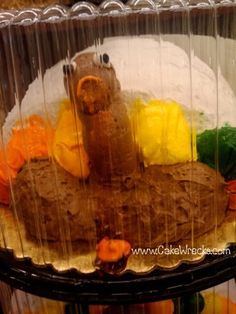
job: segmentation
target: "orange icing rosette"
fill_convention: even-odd
[[[50,147],[51,147],[54,134],[54,131],[50,123],[45,121],[43,118],[37,115],[32,115],[26,119],[22,122],[26,125],[21,127],[18,122],[13,130],[12,137],[9,143],[9,152],[7,152],[8,158],[13,158],[12,154],[10,152],[14,153],[14,149],[18,150],[24,160],[24,161],[29,160],[33,158],[40,157],[44,157],[49,155]],[[20,162],[20,166],[22,166],[22,162]],[[18,164],[16,168],[19,169]]]
[[[0,202],[5,204],[9,204],[9,189],[10,181],[16,177],[17,173],[23,166],[25,162],[33,158],[41,157],[45,157],[49,156],[49,152],[53,137],[54,131],[50,124],[50,123],[44,121],[44,119],[37,115],[33,115],[23,120],[22,124],[18,121],[12,131],[12,135],[5,149],[0,151]]]
[[[82,126],[80,120],[73,112],[69,100],[64,100],[61,105],[60,112],[56,128],[56,130],[54,130],[50,123],[46,121],[41,117],[37,115],[32,115],[25,119],[21,123],[18,121],[12,130],[12,135],[5,149],[0,151],[0,203],[7,204],[9,203],[9,191],[10,181],[15,178],[18,172],[24,165],[26,161],[36,158],[52,156],[58,163],[62,167],[73,175],[80,178],[86,178],[89,174],[89,160],[82,142]]]

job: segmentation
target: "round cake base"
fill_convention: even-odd
[[[208,255],[201,261],[194,263],[184,262],[174,269],[164,270],[157,267],[148,273],[142,274],[136,274],[130,271],[118,276],[112,276],[107,274],[102,276],[99,272],[94,272],[88,275],[82,274],[73,269],[68,271],[60,272],[56,271],[52,266],[35,266],[30,258],[17,259],[11,250],[0,249],[0,280],[5,282],[16,288],[35,295],[52,299],[83,304],[118,304],[133,303],[133,299],[137,303],[151,302],[161,300],[175,298],[203,290],[212,287],[236,276],[236,266],[235,262],[236,254],[236,245],[229,246],[231,254],[218,256]]]
[[[94,248],[90,250],[87,242],[78,241],[61,243],[63,242],[37,241],[29,237],[23,224],[17,220],[12,211],[7,208],[1,208],[1,221],[5,221],[0,236],[0,248],[13,250],[15,257],[19,259],[26,258],[30,258],[33,264],[40,266],[48,265],[52,265],[55,270],[59,271],[65,271],[71,269],[75,269],[84,274],[88,274],[92,273],[96,270],[94,263],[96,256],[96,252]],[[168,251],[164,251],[162,246],[156,247],[153,251],[143,254],[135,252],[129,257],[126,268],[123,272],[131,271],[140,274],[146,273],[156,268],[173,269],[179,266],[184,262],[193,263],[199,262],[204,258],[204,254],[197,254],[207,250],[209,251],[208,256],[219,257],[226,256],[232,256],[231,252],[225,249],[229,243],[236,243],[236,238],[235,211],[229,211],[227,217],[222,225],[195,239],[194,244],[189,240],[183,240],[173,245],[169,244]],[[189,250],[192,248],[200,249],[198,252]]]

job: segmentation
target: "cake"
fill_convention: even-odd
[[[193,223],[196,237],[213,228],[216,217],[219,224],[224,220],[226,213],[228,198],[225,182],[219,174],[217,184],[215,171],[209,167],[198,162],[163,166],[149,166],[138,178],[131,178],[119,184],[104,186],[98,182],[89,183],[84,188],[84,183],[79,183],[77,178],[73,176],[57,165],[55,170],[50,160],[31,160],[31,172],[36,179],[33,188],[31,179],[26,167],[16,176],[15,188],[17,206],[23,214],[25,224],[32,237],[42,237],[46,235],[47,240],[59,241],[61,237],[58,225],[64,226],[68,224],[70,232],[66,233],[67,240],[75,241],[80,240],[101,239],[106,236],[113,238],[119,237],[128,241],[135,247],[143,247],[156,246],[164,243],[167,237],[169,242],[175,242],[185,237],[190,237]],[[32,219],[35,216],[39,216],[42,230],[38,235]],[[55,192],[54,171],[56,171],[59,196]],[[60,217],[57,216],[57,205],[59,201],[61,209]],[[173,210],[169,210],[163,198],[167,199]],[[215,205],[215,192],[219,195],[217,205]],[[34,199],[29,192],[32,188],[34,192]],[[219,209],[217,213],[218,217],[215,216],[215,206]],[[35,197],[40,211],[39,213],[35,204]],[[141,229],[134,233],[134,226]],[[46,228],[46,234],[42,231]]]
[[[110,56],[108,43],[107,52],[99,53],[91,48],[76,55],[70,63],[60,63],[61,82],[56,83],[55,89],[61,88],[59,94],[54,90],[47,100],[52,99],[46,115],[29,92],[33,88],[38,98],[41,98],[36,85],[32,86],[23,101],[21,111],[23,120],[17,123],[14,108],[7,118],[3,130],[3,137],[6,147],[5,153],[1,155],[0,182],[2,188],[1,201],[9,206],[11,211],[16,208],[28,234],[34,240],[84,242],[88,243],[87,250],[97,251],[96,266],[114,274],[117,270],[113,263],[122,261],[118,266],[118,271],[123,269],[133,247],[154,247],[200,236],[215,228],[225,220],[232,201],[232,189],[234,177],[229,177],[214,163],[206,162],[204,140],[207,129],[214,133],[212,114],[208,105],[203,115],[204,103],[196,104],[197,97],[193,97],[194,109],[178,95],[188,95],[181,92],[181,78],[177,83],[180,92],[175,98],[171,95],[167,97],[150,85],[150,90],[143,92],[135,77],[136,89],[130,84],[131,92],[124,88],[125,78],[121,76],[122,70],[118,74]],[[198,70],[206,80],[211,81],[212,72],[197,58]],[[185,51],[165,41],[163,46],[173,50],[173,58],[180,53],[187,68]],[[219,84],[228,94],[229,104],[235,100],[231,90],[222,77]],[[48,73],[57,77],[59,72],[50,69]],[[142,79],[151,78],[148,68]],[[227,113],[230,120],[233,109],[230,106]],[[221,117],[220,126],[224,129],[225,120]],[[207,143],[214,143],[216,137],[212,136]],[[151,39],[143,37],[150,45],[154,45]],[[175,65],[171,60],[166,62],[166,66]],[[134,37],[132,44],[135,46],[138,40]],[[231,147],[227,140],[223,146]],[[13,194],[9,197],[9,185]],[[27,105],[29,101],[33,101],[31,107]],[[190,115],[195,122],[191,122]]]

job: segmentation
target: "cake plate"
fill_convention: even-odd
[[[87,275],[80,273],[74,269],[63,272],[58,272],[51,266],[36,266],[32,264],[31,260],[27,258],[20,260],[15,258],[12,251],[0,249],[0,279],[13,287],[39,296],[62,301],[83,303],[86,304],[99,304],[132,303],[139,303],[155,301],[179,297],[187,294],[191,294],[214,286],[235,277],[236,275],[236,245],[232,244],[227,247],[230,249],[231,254],[218,256],[210,255],[206,256],[202,261],[194,264],[183,263],[176,268],[168,270],[158,269],[154,269],[148,273],[141,274],[137,274],[127,271],[120,275],[113,276],[96,272]]]

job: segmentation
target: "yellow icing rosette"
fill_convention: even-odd
[[[162,165],[168,165],[190,161],[195,161],[197,158],[196,143],[196,134],[189,124],[180,105],[176,101],[154,99],[146,103],[140,99],[137,99],[129,112],[136,141],[140,148],[144,159],[145,166],[157,164]]]
[[[82,134],[82,127],[81,122],[77,115],[73,111],[72,106],[70,106],[69,100],[66,100],[62,103],[54,138],[53,147],[53,155],[59,165],[74,176],[81,178],[87,178],[89,174],[89,160],[86,152],[83,145]]]

